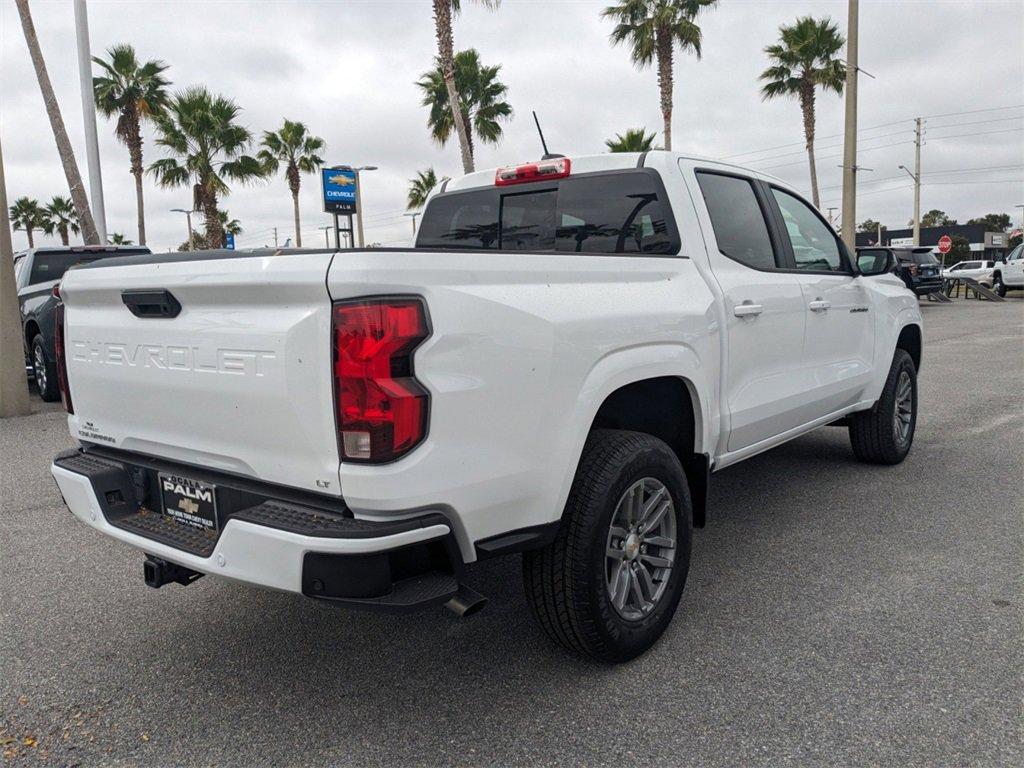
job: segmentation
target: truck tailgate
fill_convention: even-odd
[[[315,491],[337,494],[339,458],[334,413],[330,346],[331,302],[325,283],[332,253],[299,253],[275,256],[247,256],[211,259],[200,254],[177,261],[99,264],[69,271],[62,282],[66,324],[66,359],[74,413],[70,418],[71,432],[82,440]],[[137,316],[128,306],[135,291],[166,291],[181,308],[177,316]]]

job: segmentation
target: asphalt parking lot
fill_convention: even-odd
[[[31,417],[0,422],[0,735],[7,764],[98,765],[750,765],[1024,765],[1024,583],[1024,296],[1004,303],[924,304],[926,347],[920,382],[921,408],[914,451],[896,468],[867,467],[854,462],[845,429],[825,429],[713,476],[708,528],[696,532],[689,583],[674,624],[655,650],[632,664],[610,669],[578,660],[553,646],[532,622],[521,589],[517,556],[475,569],[469,583],[492,600],[484,612],[463,621],[442,609],[404,618],[345,612],[298,597],[252,589],[211,578],[155,591],[144,586],[140,554],[77,523],[64,508],[47,469],[52,455],[71,444],[61,411],[48,405]]]

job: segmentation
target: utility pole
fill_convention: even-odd
[[[414,239],[416,234],[416,218],[422,213],[418,211],[417,212],[407,213],[402,214],[405,216],[411,217],[412,225],[412,232]]]
[[[879,222],[877,226],[877,239],[876,244],[880,246],[883,245],[882,238],[883,240],[882,229],[882,224]]]
[[[317,228],[324,232],[325,240],[325,247],[330,248],[329,232],[332,228],[329,224],[328,226],[324,226]]]
[[[24,361],[24,345],[15,278],[8,203],[4,177],[2,151],[0,151],[0,418],[30,414],[29,396]]]
[[[85,133],[87,164],[89,176],[91,210],[96,228],[101,244],[107,244],[107,238],[102,178],[99,152],[92,70],[86,0],[75,0],[74,7],[81,95]]]
[[[848,0],[847,52],[846,61],[844,146],[843,161],[843,186],[841,232],[843,241],[851,254],[855,253],[856,241],[856,187],[857,155],[857,97],[858,71],[858,0]]]
[[[273,227],[274,243],[275,248],[279,247],[278,246],[278,229],[275,225],[275,227]]]
[[[922,122],[922,118],[919,117],[915,119],[915,166],[914,179],[915,183],[914,192],[914,215],[913,238],[913,246],[920,246],[920,224],[921,220],[920,213],[921,164]]]

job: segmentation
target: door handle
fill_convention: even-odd
[[[810,302],[808,306],[811,311],[818,312],[827,311],[831,307],[831,303],[829,301],[818,298]]]
[[[122,292],[122,300],[126,307],[136,316],[140,318],[169,319],[177,317],[181,310],[181,305],[175,297],[167,290],[155,289],[157,290],[126,290]]]
[[[753,304],[750,300],[746,300],[738,305],[734,306],[733,312],[736,317],[750,317],[760,315],[763,311],[763,306],[759,304]]]

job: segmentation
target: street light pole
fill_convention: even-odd
[[[848,0],[847,54],[846,59],[844,147],[843,160],[843,189],[841,226],[843,240],[851,254],[855,253],[856,241],[856,223],[857,119],[858,44],[858,0]]]
[[[359,248],[365,248],[363,225],[363,214],[361,200],[361,191],[360,172],[377,170],[377,166],[368,165],[354,168],[356,180],[356,211],[357,229]]]
[[[187,219],[189,250],[191,251],[195,251],[194,233],[191,222],[191,211],[184,209],[171,209],[171,212],[177,212],[184,213]]]
[[[417,212],[405,213],[402,215],[406,216],[411,217],[412,227],[412,232],[414,239],[416,234],[416,219],[422,212],[416,211]]]
[[[91,208],[95,225],[101,244],[107,244],[107,237],[101,168],[100,163],[93,84],[87,9],[85,0],[75,0],[74,9],[81,94],[86,143],[86,151],[90,190]]]

